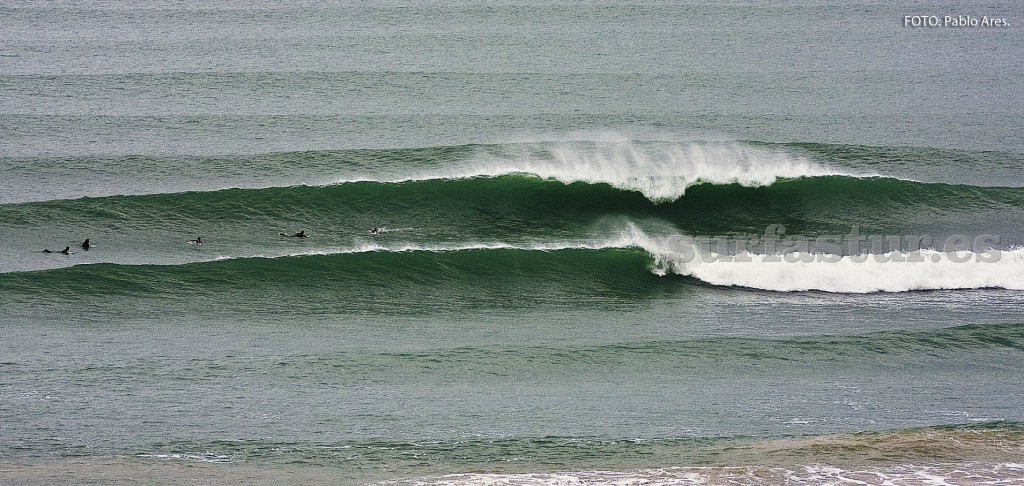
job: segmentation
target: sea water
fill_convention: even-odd
[[[133,2],[29,2],[0,3],[0,482],[126,484],[1024,484],[1024,320],[1024,118],[1023,9],[1015,2],[840,4],[804,0],[755,6],[728,2]],[[1003,27],[905,25],[913,15],[1006,18]]]

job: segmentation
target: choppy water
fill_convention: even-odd
[[[852,5],[800,1],[765,6],[696,2],[231,3],[6,2],[0,6],[0,481],[18,484],[131,483],[556,484],[1024,484],[1024,392],[1019,375],[1024,361],[1024,158],[1020,6],[1012,2],[974,3]],[[903,15],[954,13],[1008,18],[1005,28],[905,28]]]

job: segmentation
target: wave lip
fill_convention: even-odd
[[[681,198],[689,187],[703,183],[720,185],[737,184],[748,187],[759,187],[774,184],[777,180],[836,175],[854,175],[832,169],[806,158],[734,142],[713,143],[703,142],[656,142],[617,141],[610,143],[577,143],[535,147],[528,145],[519,147],[520,153],[514,152],[503,157],[483,158],[447,174],[448,178],[458,179],[523,174],[570,184],[577,182],[596,184],[603,183],[619,189],[639,192],[654,202],[669,202]]]

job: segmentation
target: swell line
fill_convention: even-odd
[[[245,189],[296,186],[325,186],[369,181],[383,183],[479,179],[521,174],[564,183],[606,184],[618,189],[638,192],[654,202],[670,202],[683,196],[688,188],[698,184],[738,184],[750,187],[768,186],[777,180],[830,175],[856,175],[801,156],[792,155],[780,149],[735,142],[651,142],[618,140],[476,145],[384,150],[353,150],[214,157],[163,157],[5,158],[11,175],[28,185],[27,189],[1,195],[0,203],[7,203],[87,197],[207,191],[236,187]],[[69,163],[79,168],[81,179],[67,177]],[[183,170],[196,175],[188,180],[178,177]]]
[[[882,255],[830,255],[824,254],[744,255],[707,261],[696,248],[683,246],[678,239],[651,237],[637,230],[606,241],[517,245],[499,242],[449,245],[400,245],[389,247],[370,243],[361,247],[330,250],[321,249],[266,256],[224,257],[173,265],[131,265],[100,263],[31,272],[0,273],[0,290],[22,294],[62,291],[68,295],[85,297],[102,293],[176,294],[197,291],[207,293],[248,288],[312,289],[364,292],[366,285],[397,288],[412,286],[427,288],[442,282],[470,286],[486,283],[503,286],[553,285],[576,292],[596,282],[613,287],[657,288],[678,283],[664,278],[670,275],[688,276],[706,284],[780,292],[817,291],[836,293],[860,293],[997,288],[1024,291],[1024,248],[983,253],[924,250],[911,253],[892,252]]]

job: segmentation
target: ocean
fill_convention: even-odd
[[[0,0],[0,484],[733,485],[1024,485],[1024,35],[1024,8],[1019,2],[885,2],[551,1],[133,2]]]

